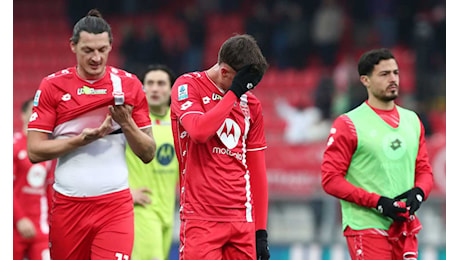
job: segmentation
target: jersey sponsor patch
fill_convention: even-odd
[[[38,106],[39,102],[39,99],[41,94],[41,90],[37,90],[34,98],[33,105],[34,106]]]
[[[178,87],[178,100],[180,101],[188,98],[188,86],[187,84],[183,84]]]
[[[77,91],[77,95],[92,95],[107,94],[107,89],[97,89],[91,88],[87,86],[83,86],[82,88],[78,88]]]

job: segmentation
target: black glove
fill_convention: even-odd
[[[259,83],[262,78],[263,74],[256,69],[255,70],[254,65],[246,65],[246,66],[239,70],[235,76],[233,80],[232,84],[229,89],[230,91],[234,92],[238,99],[239,98],[243,95],[243,94],[252,89]]]
[[[425,198],[425,194],[424,194],[423,190],[418,187],[415,187],[395,197],[395,200],[398,200],[407,199],[406,204],[407,207],[410,207],[409,211],[409,215],[413,215],[420,207]]]
[[[377,204],[377,210],[385,216],[392,218],[393,220],[400,221],[404,221],[407,219],[403,216],[398,215],[398,213],[404,213],[408,210],[406,208],[402,208],[398,206],[397,201],[396,199],[391,199],[387,197],[383,196],[381,196]]]
[[[257,230],[256,233],[256,244],[257,260],[268,260],[270,257],[269,249],[268,245],[267,236],[268,238],[267,231],[265,230]]]

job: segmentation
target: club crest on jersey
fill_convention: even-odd
[[[107,94],[107,89],[97,89],[91,88],[87,86],[83,86],[82,88],[77,89],[77,95],[92,95],[103,94]]]
[[[247,95],[242,95],[240,99],[240,108],[246,118],[250,118],[250,112],[247,102],[248,104],[247,99]]]
[[[188,86],[187,84],[183,84],[178,87],[178,100],[180,101],[188,98]]]

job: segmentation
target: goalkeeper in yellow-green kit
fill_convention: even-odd
[[[174,73],[165,65],[150,65],[140,78],[143,82],[143,86],[149,106],[150,116],[152,123],[152,132],[157,145],[157,150],[154,158],[150,163],[145,164],[137,158],[131,149],[127,146],[126,157],[129,173],[129,183],[134,202],[134,218],[135,226],[133,251],[130,260],[164,260],[168,259],[172,240],[176,189],[179,174],[177,158],[175,154],[173,137],[171,129],[170,108],[171,87],[175,80]]]

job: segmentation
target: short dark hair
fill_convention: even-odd
[[[31,104],[34,100],[34,98],[30,98],[26,100],[22,103],[21,108],[22,113],[26,113],[29,108],[28,109],[30,102]]]
[[[367,75],[371,75],[375,65],[376,65],[382,60],[395,59],[394,55],[392,53],[389,49],[385,48],[382,48],[378,49],[374,49],[367,52],[362,55],[359,60],[358,64],[358,68],[359,76]]]
[[[98,34],[105,32],[107,32],[109,36],[110,43],[112,43],[113,39],[110,25],[103,19],[101,13],[96,9],[91,9],[86,16],[80,19],[75,25],[73,29],[73,35],[69,40],[75,44],[79,43],[80,36],[80,32],[85,31],[89,33]]]
[[[218,63],[226,63],[236,71],[238,71],[247,65],[253,64],[255,65],[255,69],[264,74],[268,67],[268,64],[259,47],[254,37],[250,35],[246,34],[241,35],[237,34],[237,35],[231,37],[224,42],[221,47],[218,54]]]
[[[151,64],[147,66],[147,67],[144,71],[140,76],[139,79],[143,82],[145,78],[146,74],[152,71],[158,71],[156,70],[164,71],[168,76],[172,87],[176,79],[176,76],[172,69],[167,66],[168,65],[160,64]]]

